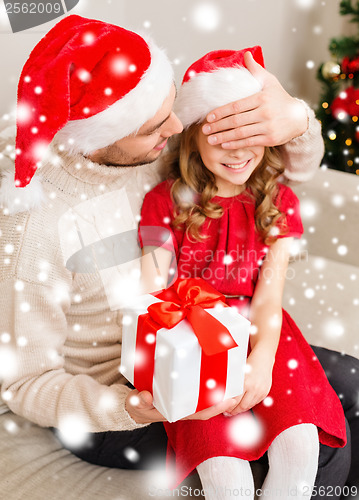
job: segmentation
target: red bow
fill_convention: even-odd
[[[152,319],[165,328],[170,329],[186,318],[190,323],[201,347],[206,355],[213,355],[230,349],[237,346],[232,336],[226,327],[205,310],[205,308],[212,308],[218,305],[226,306],[225,301],[225,297],[200,278],[192,278],[188,279],[179,279],[169,288],[157,295],[163,302],[153,304],[148,307],[148,312]]]

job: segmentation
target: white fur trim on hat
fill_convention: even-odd
[[[181,86],[175,105],[174,110],[185,129],[192,124],[202,122],[210,111],[216,108],[229,103],[249,96],[259,92],[262,88],[261,84],[245,67],[233,67],[229,68],[222,68],[216,71],[199,73],[195,75]]]
[[[40,207],[45,197],[40,176],[36,175],[26,187],[20,188],[15,187],[14,178],[14,169],[1,169],[0,178],[0,206],[7,215],[13,215],[17,213],[28,211],[32,209]]]
[[[151,54],[151,64],[135,88],[108,108],[89,118],[69,121],[56,135],[56,141],[62,143],[70,153],[78,153],[87,154],[112,144],[118,140],[135,132],[147,121],[153,117],[161,107],[169,93],[174,80],[173,69],[164,51],[156,46],[153,42],[147,40]]]

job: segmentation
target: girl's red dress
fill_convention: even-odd
[[[280,339],[273,371],[273,383],[268,397],[249,412],[233,417],[219,415],[206,421],[186,420],[165,424],[169,442],[169,456],[176,464],[176,480],[178,484],[203,461],[214,456],[234,456],[246,460],[256,460],[264,454],[276,436],[289,427],[303,423],[314,423],[318,428],[320,443],[334,447],[343,447],[346,442],[345,420],[341,404],[313,351],[288,313],[283,309],[283,319]],[[261,263],[269,247],[262,243],[255,229],[254,202],[246,190],[236,197],[225,198],[217,196],[212,200],[224,208],[223,216],[218,219],[207,219],[203,227],[203,234],[210,236],[200,242],[192,242],[181,229],[172,229],[173,205],[170,194],[171,181],[164,181],[146,195],[142,209],[140,227],[151,226],[162,227],[171,231],[175,248],[179,278],[202,277],[224,295],[241,297],[228,299],[228,305],[236,306],[241,314],[247,315],[260,270]],[[279,183],[279,191],[275,203],[286,216],[287,232],[285,236],[300,237],[303,232],[299,209],[299,200],[290,188]],[[242,437],[236,440],[242,420],[244,426],[248,426],[248,417],[252,418],[262,431],[254,445]],[[157,231],[147,231],[145,245],[164,246]]]

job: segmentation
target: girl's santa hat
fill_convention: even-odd
[[[187,69],[182,82],[175,105],[175,111],[185,129],[192,124],[202,122],[211,110],[221,106],[249,96],[258,92],[262,89],[262,85],[246,68],[244,64],[244,54],[249,51],[257,63],[264,67],[262,51],[260,45],[238,51],[230,50],[219,50],[210,52],[195,62]]]
[[[173,84],[173,71],[166,54],[152,42],[147,42],[137,34],[114,25],[74,15],[70,15],[56,24],[34,48],[24,66],[18,85],[18,94],[15,181],[16,186],[23,187],[30,182],[46,149],[56,134],[68,151],[86,154],[107,146],[136,131],[160,109]]]

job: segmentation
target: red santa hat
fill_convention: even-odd
[[[23,188],[30,182],[43,156],[45,150],[56,134],[68,151],[86,154],[107,146],[136,131],[157,112],[168,95],[173,81],[173,71],[166,54],[151,41],[146,41],[135,33],[114,25],[74,15],[70,15],[56,24],[34,48],[23,68],[18,85],[17,130],[16,144],[15,185]]]
[[[192,124],[202,122],[210,111],[218,107],[251,95],[262,90],[262,85],[246,68],[244,64],[244,54],[249,51],[257,62],[264,67],[264,63],[261,46],[255,46],[238,51],[232,50],[219,50],[210,52],[195,62],[187,69],[182,82],[175,105],[175,111],[185,129]]]

